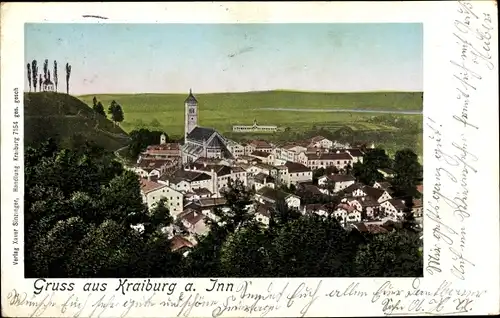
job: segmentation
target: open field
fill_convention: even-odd
[[[422,93],[414,92],[339,93],[320,93],[285,91],[268,91],[266,92],[195,94],[199,104],[199,125],[213,127],[234,139],[254,137],[272,140],[282,139],[282,133],[272,134],[267,133],[251,134],[232,133],[232,125],[251,125],[255,118],[259,124],[277,125],[283,130],[295,132],[304,132],[322,128],[332,132],[345,127],[350,128],[357,135],[368,138],[380,138],[374,142],[385,145],[389,150],[409,146],[421,155],[422,115],[400,113],[391,115],[378,113],[356,112],[360,110],[389,111],[422,111]],[[127,132],[140,127],[165,131],[172,136],[182,136],[184,128],[184,101],[188,94],[108,94],[95,96],[102,103],[106,110],[113,99],[123,107],[125,118],[121,126]],[[320,112],[292,111],[298,109],[352,109],[354,112]],[[78,97],[87,104],[92,105],[93,94]],[[407,129],[408,122],[415,126],[411,131]],[[263,108],[284,108],[280,110],[272,111]],[[398,118],[406,120],[398,123]]]

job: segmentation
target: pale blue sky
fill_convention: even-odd
[[[36,24],[25,25],[25,64],[37,58],[40,73],[45,59],[49,59],[51,71],[54,59],[58,61],[60,88],[65,87],[64,65],[68,62],[72,65],[71,84],[71,94],[113,93],[177,93],[186,92],[191,88],[198,93],[286,89],[310,91],[374,91],[378,90],[423,91],[423,24],[185,24]]]

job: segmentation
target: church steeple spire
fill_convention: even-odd
[[[185,103],[193,104],[197,104],[197,100],[196,99],[192,93],[192,89],[190,88],[188,97],[187,98],[185,101]]]

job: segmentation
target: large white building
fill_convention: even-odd
[[[258,125],[256,120],[255,119],[253,125],[234,125],[233,127],[233,131],[236,132],[276,132],[278,129],[278,127],[274,125]]]

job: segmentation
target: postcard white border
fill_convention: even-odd
[[[276,305],[280,308],[270,312],[266,316],[282,317],[307,316],[372,316],[388,314],[390,310],[383,304],[384,298],[392,298],[396,306],[404,306],[402,310],[394,310],[393,314],[426,315],[431,314],[462,313],[467,303],[468,314],[499,314],[499,262],[498,243],[499,239],[498,166],[498,38],[496,5],[494,1],[472,1],[473,11],[483,19],[483,13],[490,14],[492,22],[490,52],[494,70],[488,70],[483,61],[470,66],[482,77],[471,79],[477,89],[469,94],[468,119],[480,129],[464,129],[453,116],[462,114],[462,100],[457,99],[457,81],[454,75],[462,76],[450,61],[460,61],[461,50],[454,34],[458,31],[454,21],[464,19],[468,3],[442,1],[438,2],[363,2],[229,3],[3,3],[1,11],[1,164],[2,258],[1,268],[2,290],[2,311],[5,316],[18,317],[34,315],[42,317],[88,316],[115,317],[154,317],[177,316],[202,317],[212,316],[218,305],[206,307],[193,305],[192,310],[161,306],[134,308],[124,314],[124,302],[143,301],[151,294],[138,292],[122,295],[111,288],[118,285],[118,279],[94,280],[52,280],[75,282],[75,295],[81,299],[88,299],[87,307],[80,313],[73,307],[61,313],[61,306],[70,296],[69,292],[47,293],[33,296],[33,279],[24,279],[22,245],[19,254],[19,265],[13,266],[12,222],[13,200],[16,195],[22,200],[22,193],[12,193],[14,164],[22,166],[22,137],[20,144],[20,162],[14,163],[12,157],[14,144],[12,127],[14,120],[14,89],[24,90],[24,23],[47,22],[98,23],[240,23],[329,22],[333,23],[366,22],[418,22],[424,24],[424,116],[433,120],[435,124],[426,119],[424,126],[425,207],[428,211],[436,179],[435,172],[445,163],[435,158],[436,135],[427,123],[440,130],[442,154],[460,155],[452,145],[462,133],[467,139],[468,151],[479,158],[477,162],[468,162],[479,171],[468,174],[468,203],[470,216],[462,223],[458,221],[453,209],[442,200],[439,215],[443,224],[439,230],[444,231],[444,225],[457,229],[465,228],[466,238],[463,256],[475,266],[466,266],[466,280],[457,279],[450,271],[453,256],[444,242],[436,240],[436,223],[426,211],[424,223],[424,258],[426,263],[435,243],[441,244],[441,273],[431,275],[424,269],[424,279],[378,279],[356,278],[302,279],[252,279],[252,292],[264,293],[270,282],[274,284],[273,291],[278,291],[288,283],[287,291],[294,291],[302,282],[314,292],[319,283],[321,288],[313,298],[296,299],[290,307],[285,294]],[[201,291],[211,285],[209,279],[187,279],[161,279],[166,282],[177,282],[177,294],[188,281],[195,284],[202,301],[214,300],[220,303],[235,293],[228,292],[210,293]],[[327,298],[326,294],[335,289],[344,291],[353,283],[359,283],[356,288],[369,294],[363,298],[358,295]],[[13,289],[20,293],[26,292],[29,300],[43,301],[41,307],[12,305]],[[394,290],[403,290],[401,295],[382,296],[374,302],[374,294],[385,282],[389,282]],[[81,291],[82,286],[88,281],[108,283],[108,291],[88,293]],[[448,178],[441,177],[441,192],[453,196],[459,186]],[[262,311],[246,312],[241,310],[223,313],[223,317],[262,316]],[[484,44],[468,31],[466,37],[480,50]],[[99,299],[115,306],[91,308]],[[416,288],[427,293],[423,295],[405,295]],[[220,281],[231,282],[236,286],[244,280],[224,278]],[[21,203],[19,235],[23,237]],[[95,15],[109,19],[85,18],[81,15]],[[156,303],[169,295],[154,295]],[[473,27],[480,28],[479,20],[471,19]],[[20,133],[21,138],[23,130],[21,102]],[[459,173],[458,167],[450,167],[451,173]],[[18,180],[22,190],[23,174]],[[416,305],[422,300],[422,311]],[[449,283],[447,291],[442,287]]]

